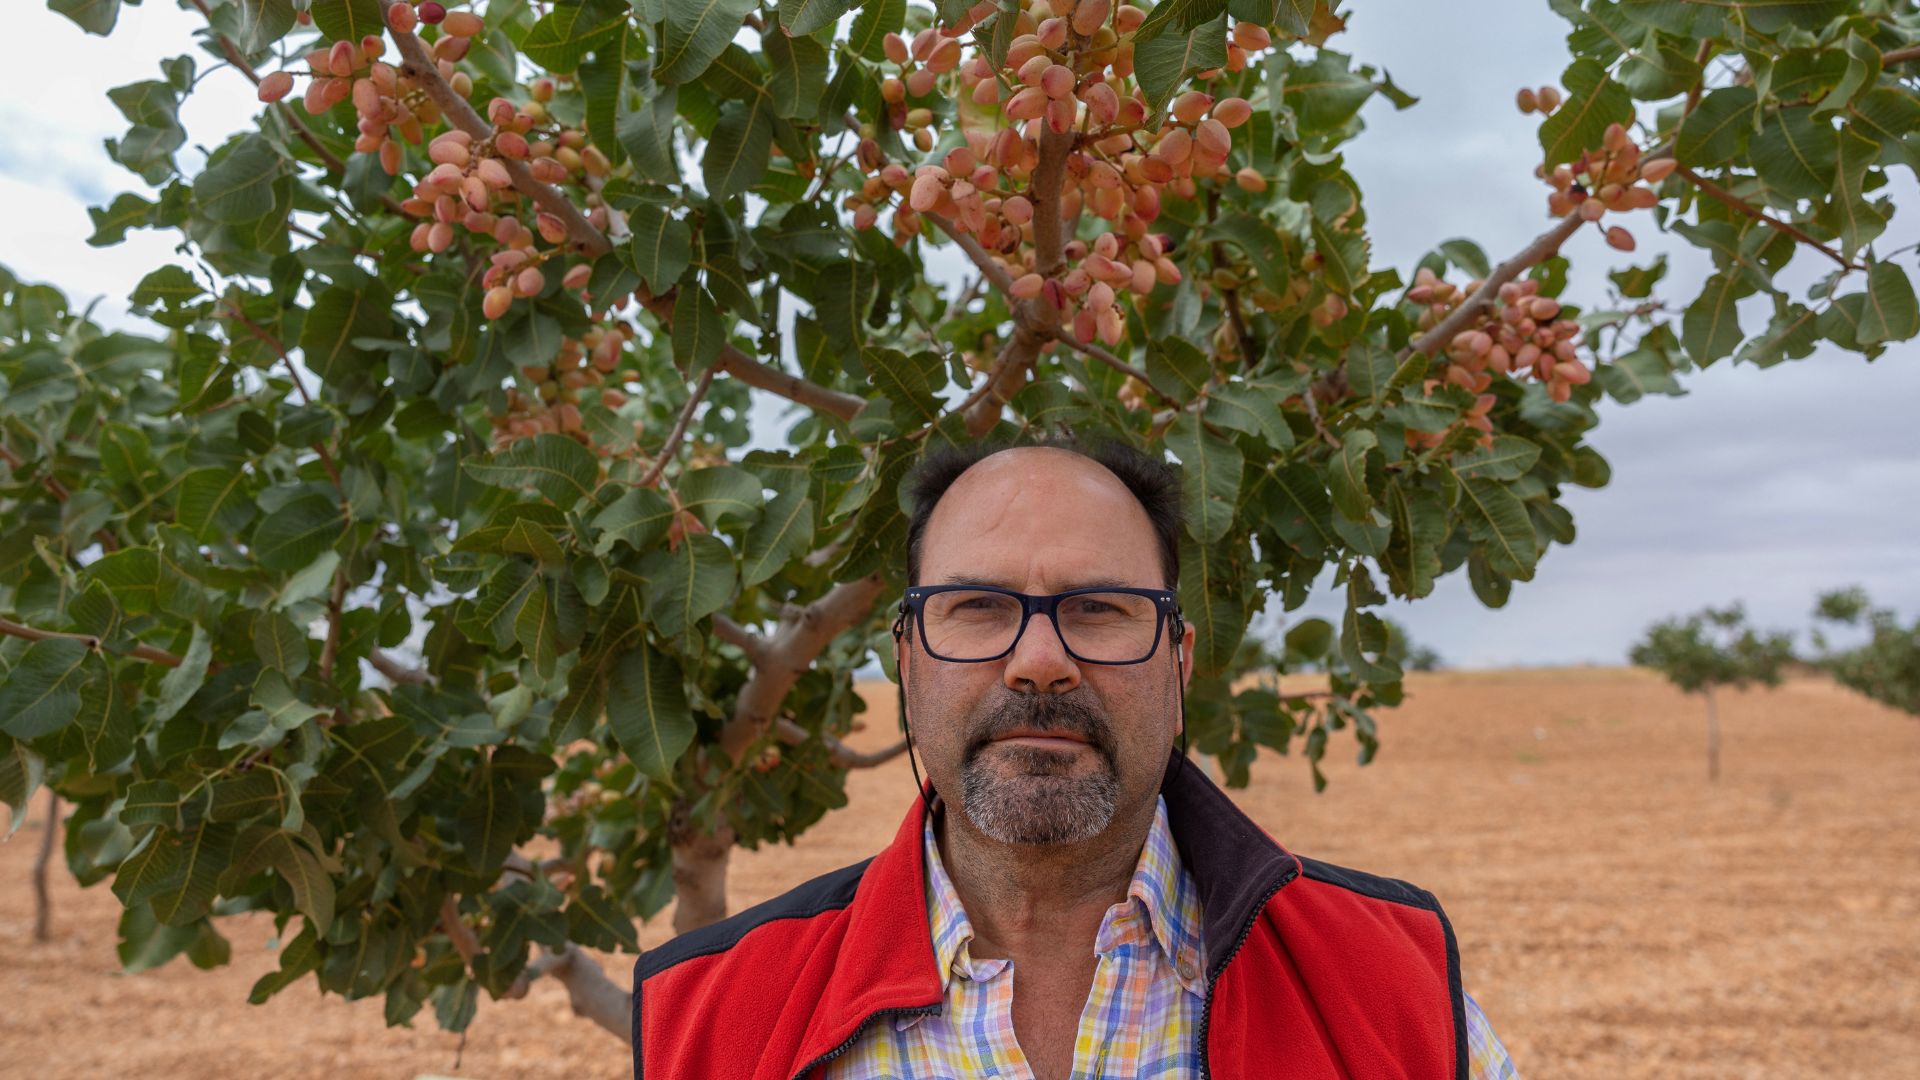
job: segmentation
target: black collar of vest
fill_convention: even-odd
[[[1169,825],[1184,866],[1194,880],[1202,911],[1202,940],[1207,955],[1210,978],[1216,977],[1242,942],[1257,915],[1274,894],[1301,874],[1301,863],[1248,817],[1196,764],[1176,750],[1172,753],[1160,791],[1168,806]]]

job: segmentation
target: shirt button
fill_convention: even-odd
[[[1182,956],[1178,965],[1178,972],[1182,979],[1189,981],[1197,980],[1199,973],[1197,964],[1191,955]]]

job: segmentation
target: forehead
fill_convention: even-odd
[[[1028,447],[996,452],[970,468],[955,481],[934,508],[923,537],[921,576],[923,584],[993,584],[1025,592],[1054,592],[1100,584],[1156,588],[1162,584],[1158,543],[1145,509],[1120,480],[1098,462],[1058,448]]]

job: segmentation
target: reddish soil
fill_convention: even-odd
[[[1459,936],[1468,988],[1482,1003],[1528,1080],[1551,1078],[1920,1078],[1920,723],[1811,678],[1721,699],[1726,748],[1721,782],[1706,782],[1702,706],[1642,672],[1609,668],[1414,676],[1408,706],[1385,716],[1380,760],[1363,770],[1351,764],[1352,743],[1337,739],[1330,790],[1316,798],[1299,761],[1264,758],[1241,804],[1287,845],[1324,859],[1416,881],[1442,897]],[[177,961],[139,976],[119,973],[114,951],[117,904],[104,885],[82,892],[62,870],[54,875],[54,941],[33,945],[28,870],[45,824],[35,814],[0,852],[0,1076],[190,1078],[319,1077],[626,1077],[631,1069],[618,1042],[570,1013],[559,987],[538,984],[525,1002],[484,1002],[456,1069],[457,1039],[435,1029],[429,1014],[413,1029],[385,1029],[378,1001],[347,1004],[300,983],[259,1009],[244,1004],[251,981],[274,966],[268,920],[251,916],[225,922],[235,962],[211,974]],[[736,908],[873,852],[889,838],[913,790],[904,760],[852,778],[851,807],[831,816],[794,847],[739,854],[731,882]],[[889,736],[892,695],[880,692],[863,743],[878,746]],[[665,916],[642,930],[647,945],[668,936]]]

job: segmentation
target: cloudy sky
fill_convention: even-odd
[[[1801,627],[1817,590],[1856,583],[1910,615],[1920,608],[1920,350],[1909,341],[1872,363],[1830,350],[1765,371],[1725,363],[1687,379],[1687,397],[1602,406],[1603,423],[1592,439],[1614,468],[1610,487],[1567,496],[1581,535],[1573,547],[1556,547],[1501,611],[1482,608],[1458,573],[1426,600],[1388,612],[1453,664],[1470,667],[1579,662],[1616,663],[1650,621],[1710,603],[1742,600],[1761,624]],[[1363,0],[1337,47],[1384,68],[1421,103],[1400,113],[1378,98],[1366,108],[1370,130],[1348,149],[1348,165],[1365,189],[1375,265],[1407,268],[1434,244],[1455,236],[1472,237],[1498,260],[1547,227],[1542,186],[1530,174],[1539,157],[1533,122],[1510,104],[1517,87],[1555,81],[1566,60],[1562,24],[1541,0],[1508,0],[1475,8],[1409,0]],[[104,91],[156,73],[159,60],[188,50],[195,18],[160,0],[122,11],[120,29],[109,39],[90,38],[35,0],[13,0],[8,18],[10,57],[0,117],[0,259],[21,277],[57,283],[80,303],[99,298],[98,319],[126,325],[124,297],[144,273],[171,255],[169,235],[137,232],[115,249],[89,249],[87,208],[141,184],[106,158],[99,141],[125,129]],[[250,89],[231,71],[212,72],[183,114],[192,145],[215,146],[254,112]],[[1676,300],[1689,301],[1710,268],[1704,257],[1640,221],[1636,263],[1669,252]],[[1578,270],[1570,298],[1590,302],[1603,296],[1603,269],[1625,260],[1585,232],[1565,248]],[[1904,170],[1892,188],[1904,213],[1882,247],[1905,246],[1920,237],[1920,196]],[[1825,269],[1803,252],[1785,273],[1796,289]],[[1332,597],[1307,611],[1335,611]]]

